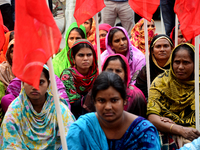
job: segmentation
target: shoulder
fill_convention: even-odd
[[[64,69],[60,77],[61,81],[69,80],[72,75],[72,73],[71,72],[75,71],[71,68],[66,68],[68,69]]]

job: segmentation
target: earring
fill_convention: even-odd
[[[125,100],[124,105],[127,105],[127,101],[126,102]]]

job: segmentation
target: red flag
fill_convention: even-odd
[[[33,86],[38,89],[39,87],[39,81],[43,66],[51,56],[57,52],[58,50],[61,39],[61,34],[46,3],[46,0],[17,0],[15,8],[16,12],[15,31],[15,41],[13,57],[13,63],[12,70],[15,76],[16,76],[23,81]]]
[[[174,10],[178,17],[178,19],[180,22],[180,28],[183,35],[186,39],[187,40],[189,40],[196,36],[200,34],[200,1],[198,0],[176,0],[174,8]]]
[[[134,11],[136,13],[142,17],[148,20],[149,21],[151,21],[153,15],[157,9],[160,4],[160,0],[129,0],[129,4],[130,6]]]
[[[100,11],[105,7],[104,0],[76,0],[75,10],[74,12],[74,16],[77,22],[78,26],[79,26],[87,20],[93,17],[96,13]]]
[[[3,46],[5,42],[5,38],[4,27],[2,15],[0,10],[0,40],[1,38],[0,43],[0,53],[2,50]]]

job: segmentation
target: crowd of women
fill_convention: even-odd
[[[99,30],[102,70],[103,72],[99,74],[98,65],[95,26],[94,19],[91,18],[79,27],[76,22],[72,23],[66,33],[66,39],[65,48],[60,51],[53,59],[53,65],[60,101],[60,105],[64,126],[66,139],[69,150],[87,149],[96,150],[106,149],[113,150],[131,150],[135,149],[164,150],[184,149],[198,147],[200,136],[200,132],[195,129],[195,103],[194,80],[194,57],[195,51],[192,40],[186,41],[180,32],[178,38],[179,45],[174,48],[174,33],[171,34],[171,38],[164,34],[156,34],[154,21],[148,22],[148,35],[150,71],[150,76],[151,86],[149,92],[147,89],[147,78],[146,65],[144,53],[146,52],[144,38],[144,19],[142,19],[133,27],[130,38],[127,32],[123,27],[115,26],[114,28],[107,24],[100,24]],[[13,31],[5,33],[6,42],[0,56],[2,61],[0,65],[0,143],[1,149],[62,149],[56,113],[51,86],[48,67],[44,65],[39,81],[39,90],[15,77],[12,71],[12,60],[15,41]]]

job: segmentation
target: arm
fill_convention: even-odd
[[[165,118],[163,121],[163,118],[159,116],[154,114],[150,114],[148,117],[148,119],[159,131],[167,133],[171,133],[176,135],[180,135],[187,139],[191,141],[199,137],[200,136],[200,132],[197,130],[193,128],[188,127],[184,127],[180,125],[176,124],[168,118],[168,122]]]

